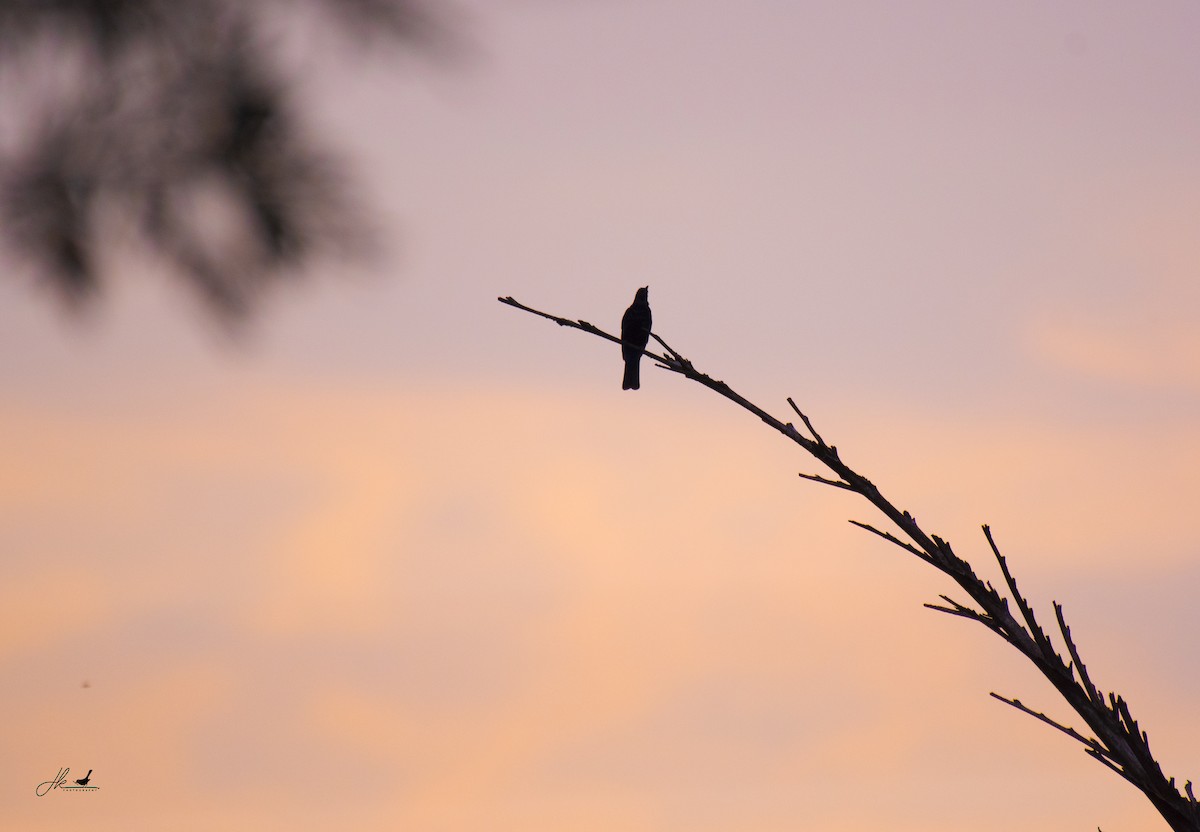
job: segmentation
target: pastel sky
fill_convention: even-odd
[[[497,304],[498,294],[614,330],[636,287],[649,284],[656,331],[701,367],[782,417],[792,395],[847,460],[992,577],[979,524],[988,522],[1034,603],[1063,602],[1094,679],[1128,698],[1168,775],[1200,779],[1200,548],[1193,523],[1200,485],[1200,7],[1191,2],[967,3],[463,0],[454,8],[465,45],[460,61],[345,53],[333,39],[306,28],[297,72],[313,127],[349,159],[384,246],[374,263],[320,263],[300,286],[274,295],[241,340],[222,337],[180,287],[115,250],[112,289],[78,321],[11,267],[0,290],[0,819],[20,830],[830,830],[1167,829],[1146,800],[1061,735],[987,696],[995,690],[1077,725],[1046,682],[981,628],[923,609],[950,581],[845,522],[877,520],[860,500],[798,479],[815,464],[748,414],[668,373],[644,366],[642,391],[622,394],[616,347]],[[94,771],[95,793],[33,795],[62,766]]]

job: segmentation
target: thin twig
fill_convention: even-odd
[[[802,412],[791,397],[787,397],[787,402],[802,420],[818,444],[824,447],[828,447],[820,435],[814,427],[808,416]]]
[[[990,526],[985,524],[982,528],[986,539],[999,565],[1009,591],[1024,619],[1028,629],[1029,634],[1043,651],[1053,654],[1053,649],[1044,631],[1038,623],[1032,608],[1021,594],[1003,556],[1000,552],[991,534]]]
[[[801,472],[798,474],[801,478],[846,490],[855,491],[853,486],[843,481],[830,479],[817,475],[808,474]]]
[[[930,609],[978,621],[989,627],[993,626],[991,620],[986,614],[956,602],[947,595],[938,595],[951,606],[945,606],[926,602],[923,606]]]
[[[913,554],[919,558],[928,562],[932,562],[932,558],[928,554],[909,543],[903,541],[891,534],[880,530],[869,524],[854,520],[848,520],[851,524],[868,531],[888,541]]]
[[[1045,714],[1034,710],[1025,705],[1018,699],[1006,697],[994,692],[990,692],[992,697],[1007,704],[1053,727],[1081,743],[1096,752],[1103,753],[1104,749],[1096,739],[1086,737],[1075,730],[1056,721]]]
[[[1070,628],[1065,621],[1062,605],[1052,601],[1060,631],[1072,660],[1072,665],[1079,676],[1082,687],[1091,702],[1103,705],[1102,698],[1098,690],[1092,682],[1089,676],[1085,665],[1081,658],[1073,639]]]
[[[655,339],[672,357],[677,363],[681,363],[686,360],[676,351],[672,348],[659,336],[651,331],[651,337]]]

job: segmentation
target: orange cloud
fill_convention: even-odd
[[[1108,382],[1132,387],[1200,391],[1200,334],[1193,322],[1165,321],[1155,326],[1130,327],[1123,320],[1112,318],[1081,320],[1040,318],[1031,326],[1027,337],[1031,348],[1041,360],[1059,369]]]

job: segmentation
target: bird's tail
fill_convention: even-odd
[[[636,360],[627,360],[625,364],[622,388],[624,390],[636,390],[640,389],[640,361]]]

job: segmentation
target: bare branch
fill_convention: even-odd
[[[620,337],[611,334],[584,320],[571,320],[525,306],[510,296],[496,298],[499,302],[547,319],[565,327],[576,328],[623,346],[627,346]],[[667,369],[680,372],[669,359],[645,349],[642,349],[643,354],[658,362]]]
[[[929,609],[980,622],[1021,652],[1047,679],[1097,736],[1090,738],[1020,703],[994,693],[990,695],[1045,723],[1083,744],[1087,753],[1142,791],[1175,832],[1200,832],[1200,809],[1189,781],[1185,788],[1187,795],[1180,794],[1173,779],[1166,778],[1150,752],[1147,736],[1134,720],[1124,699],[1109,693],[1107,703],[1090,679],[1059,604],[1055,603],[1055,614],[1071,660],[1063,660],[1038,622],[1031,603],[1025,600],[987,525],[982,526],[988,544],[999,565],[1009,594],[1019,610],[1020,620],[1009,610],[1009,599],[976,575],[970,563],[956,555],[948,541],[924,531],[909,512],[898,509],[871,481],[842,461],[836,446],[827,444],[791,397],[787,401],[812,435],[812,440],[732,390],[727,384],[697,370],[687,358],[654,335],[670,357],[644,352],[666,369],[703,385],[746,410],[801,447],[835,474],[837,478],[801,473],[802,478],[859,494],[881,512],[911,543],[867,523],[853,520],[849,521],[925,561],[954,580],[979,607],[973,608],[941,595],[946,604],[925,604]],[[503,303],[619,343],[619,339],[583,321],[572,321],[528,308],[510,298],[499,298]]]

